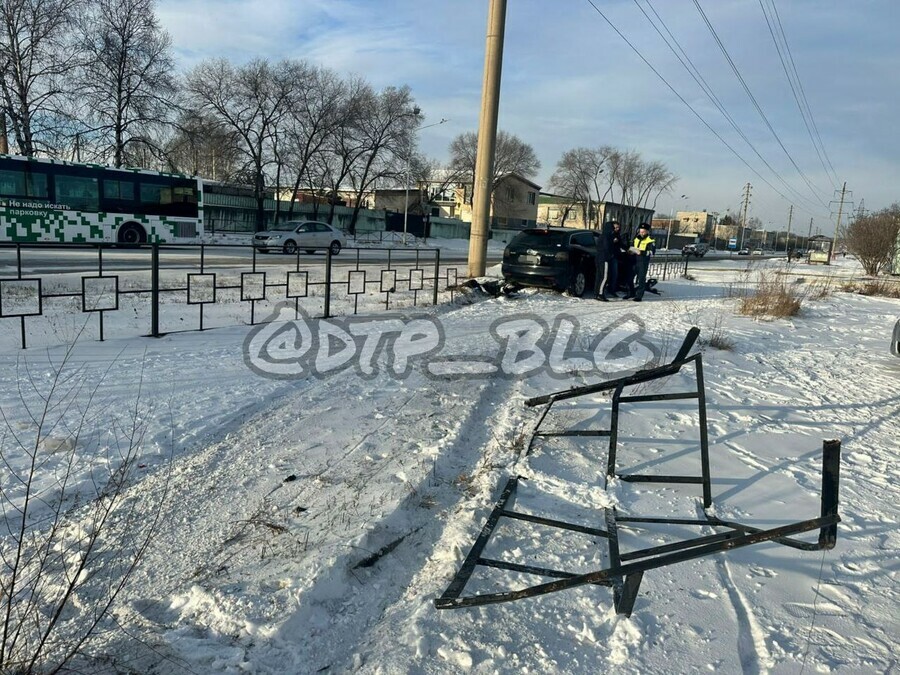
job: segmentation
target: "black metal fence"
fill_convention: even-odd
[[[687,276],[688,272],[688,257],[679,255],[658,254],[652,258],[648,269],[648,278],[655,278],[660,281]]]
[[[158,337],[168,333],[209,328],[213,308],[229,303],[240,306],[250,324],[258,324],[260,309],[271,309],[275,303],[292,302],[295,312],[323,318],[359,312],[362,297],[384,309],[437,304],[443,296],[452,299],[458,278],[457,266],[442,264],[440,249],[344,248],[339,255],[325,254],[264,255],[249,244],[183,245],[148,244],[125,248],[110,244],[0,243],[0,319],[19,319],[21,347],[28,346],[28,327],[56,310],[97,314],[97,337],[104,341],[107,316],[131,309],[130,325],[146,323],[145,335]],[[178,307],[177,317],[165,317],[173,307]]]
[[[544,406],[524,453],[530,454],[537,438],[549,443],[542,450],[553,457],[553,442],[566,438],[576,439],[593,453],[598,439],[608,439],[606,485],[612,477],[627,483],[693,484],[702,486],[702,517],[641,516],[620,513],[616,506],[600,506],[606,528],[596,527],[600,514],[589,522],[573,523],[513,509],[520,476],[510,476],[466,558],[442,595],[434,600],[436,609],[456,609],[525,599],[585,585],[612,586],[614,593],[614,606],[617,614],[631,616],[644,572],[758,543],[773,542],[804,551],[833,550],[837,539],[841,441],[824,440],[819,517],[765,529],[719,518],[711,509],[713,505],[704,378],[701,352],[688,356],[701,332],[695,327],[689,331],[672,362],[640,371],[631,375],[528,399],[525,406]],[[696,400],[698,404],[699,439],[699,473],[668,475],[641,473],[619,467],[619,420],[622,405],[677,400]],[[492,548],[491,557],[484,555],[491,539],[503,522],[513,521],[607,540],[607,566],[592,571],[556,569],[540,566],[539,561],[530,557],[526,565],[509,553],[514,549],[520,552],[524,546],[521,533]],[[612,392],[608,428],[574,428],[542,432],[541,427],[556,402],[586,397],[593,402],[603,392]],[[718,528],[724,531],[627,551],[621,550],[619,526],[639,530],[651,526]],[[551,579],[512,589],[464,593],[478,567],[518,574],[527,579]],[[666,380],[693,366],[696,386],[684,391],[640,395],[632,387],[655,381]],[[819,530],[818,541],[804,541],[792,535]],[[500,576],[503,584],[522,584],[519,577]],[[542,541],[536,531],[526,536],[539,547]]]

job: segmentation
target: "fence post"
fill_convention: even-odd
[[[330,318],[330,291],[332,272],[332,257],[331,248],[329,247],[326,251],[325,285],[324,306],[324,314],[323,318]]]
[[[440,249],[436,247],[435,252],[434,283],[433,296],[433,305],[438,305],[439,284],[440,262]]]
[[[158,242],[153,242],[151,246],[151,337],[160,337],[159,324],[159,293],[160,289],[159,278],[159,246]]]
[[[823,444],[823,462],[821,508],[821,517],[836,516],[838,512],[838,505],[841,440],[825,440]],[[819,548],[833,549],[836,543],[837,533],[837,522],[821,528],[819,539]]]
[[[686,277],[688,276],[688,264],[689,256],[683,256],[684,260],[684,271],[683,276]]]
[[[16,241],[17,274],[17,278],[22,280],[22,258],[21,243]],[[20,328],[22,349],[26,349],[26,333],[25,316],[20,316]]]

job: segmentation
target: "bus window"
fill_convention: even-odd
[[[134,201],[135,197],[135,185],[131,182],[112,180],[103,180],[104,199],[124,201]]]
[[[197,193],[195,187],[175,187],[173,191],[172,201],[178,203],[193,204],[197,204]]]
[[[153,185],[149,183],[141,183],[141,204],[151,204],[157,206],[163,203],[163,191],[165,188],[161,185]]]
[[[48,199],[47,182],[47,176],[44,174],[13,170],[0,170],[0,196],[9,197]]]
[[[97,211],[99,207],[99,196],[98,179],[57,174],[55,177],[56,201],[66,205],[70,209],[84,211]]]
[[[195,186],[185,187],[141,182],[140,187],[140,200],[144,214],[166,215],[182,217],[197,217],[197,192]]]

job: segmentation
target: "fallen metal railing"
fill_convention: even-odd
[[[834,548],[837,536],[840,451],[840,441],[825,441],[823,445],[821,512],[819,517],[768,529],[763,529],[720,519],[705,512],[712,504],[705,392],[701,354],[688,355],[699,335],[699,329],[692,327],[671,363],[598,384],[575,388],[529,399],[526,406],[545,405],[527,448],[529,453],[536,438],[565,437],[609,437],[606,482],[613,477],[629,482],[698,484],[702,486],[703,518],[636,517],[619,515],[615,507],[604,508],[606,530],[515,511],[507,507],[523,478],[516,476],[508,479],[499,498],[468,555],[445,591],[434,603],[437,609],[452,609],[519,600],[589,584],[611,586],[614,591],[614,603],[617,613],[628,616],[632,612],[644,572],[669,565],[759,543],[770,541],[806,551]],[[618,422],[621,405],[654,401],[698,399],[700,430],[700,475],[644,475],[617,472]],[[501,558],[487,558],[482,555],[503,518],[595,536],[607,540],[609,565],[603,569],[581,574],[512,562]],[[575,429],[541,432],[540,427],[555,402],[613,390],[610,429]],[[726,531],[628,552],[620,552],[618,527],[621,523],[635,528],[652,524],[710,527]],[[478,566],[556,579],[551,581],[514,590],[463,596],[468,582]],[[670,377],[692,363],[696,374],[696,389],[683,392],[626,396],[623,391],[628,387]],[[819,529],[818,541],[812,542],[794,539],[794,535]]]

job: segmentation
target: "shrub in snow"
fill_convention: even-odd
[[[90,653],[91,639],[109,628],[110,610],[138,564],[156,528],[163,499],[152,500],[128,490],[139,460],[145,427],[138,380],[133,403],[103,396],[103,375],[70,366],[71,346],[60,364],[48,369],[20,362],[18,380],[27,384],[19,389],[17,401],[0,401],[0,457],[5,469],[0,475],[0,499],[3,523],[0,532],[0,672],[56,672]]]

